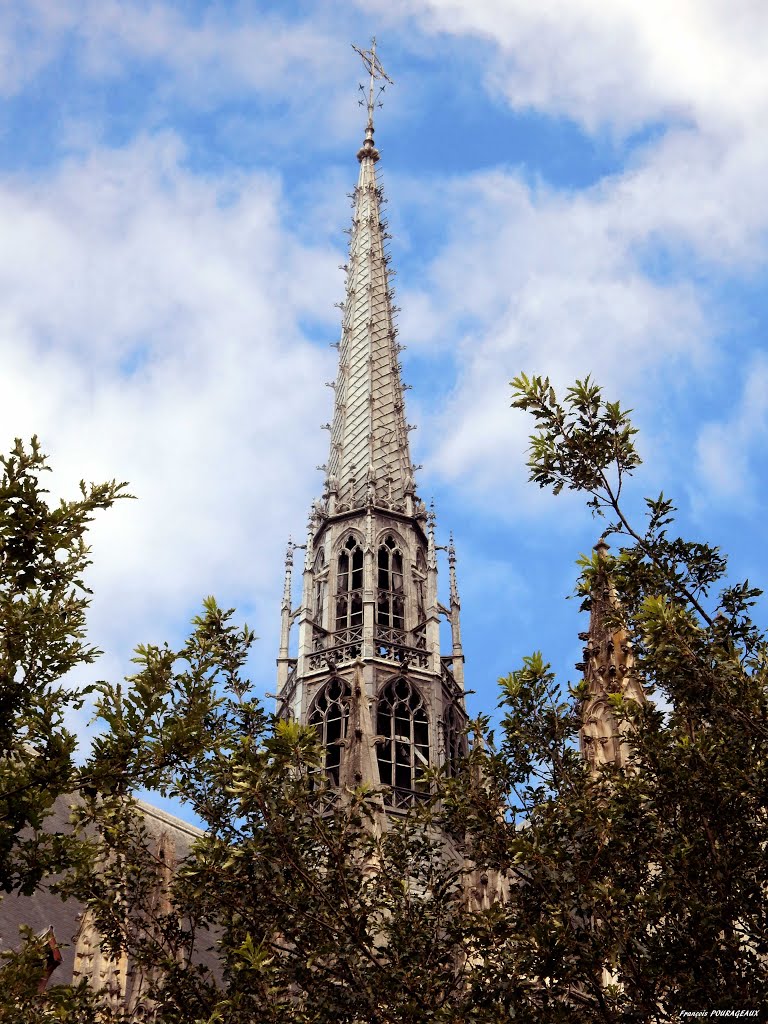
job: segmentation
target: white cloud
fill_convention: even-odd
[[[700,428],[696,442],[695,478],[691,482],[692,500],[700,513],[715,503],[724,503],[749,515],[754,513],[758,488],[764,484],[764,451],[768,430],[768,356],[760,352],[753,356],[747,369],[741,395],[734,399],[732,414],[719,420],[706,423]],[[758,466],[761,470],[758,480]]]
[[[624,168],[585,190],[557,191],[498,170],[444,183],[421,199],[439,205],[452,229],[446,246],[425,270],[420,287],[403,290],[403,336],[410,330],[417,345],[436,351],[444,346],[454,354],[458,384],[443,423],[436,465],[450,478],[467,480],[481,502],[502,487],[518,496],[525,476],[520,465],[527,425],[509,415],[507,380],[521,368],[545,372],[562,384],[588,372],[631,402],[648,407],[676,388],[676,378],[714,365],[719,337],[730,329],[727,311],[718,310],[712,287],[734,275],[749,275],[766,260],[768,141],[756,128],[768,111],[768,77],[761,44],[768,28],[768,8],[759,1],[685,0],[676,3],[586,0],[531,4],[524,0],[428,1],[377,5],[392,26],[413,20],[428,37],[452,37],[457,47],[473,37],[489,44],[486,85],[515,109],[575,120],[591,133],[607,129],[627,136],[653,128],[646,140],[635,142]],[[540,505],[528,491],[521,507]]]
[[[311,132],[318,142],[351,138],[356,128],[348,118],[355,98],[349,87],[349,44],[346,31],[323,16],[292,17],[291,12],[268,13],[249,3],[223,9],[213,4],[196,13],[191,6],[153,0],[128,4],[115,0],[13,0],[0,7],[0,94],[11,96],[21,92],[58,60],[67,61],[67,87],[132,83],[136,75],[147,86],[133,93],[131,103],[120,110],[119,117],[130,118],[142,111],[145,125],[166,125],[174,110],[185,109],[209,113],[233,101],[238,109],[222,112],[217,127],[221,137],[242,144],[246,153],[267,131],[271,150],[300,145]],[[71,111],[65,111],[64,123],[57,125],[70,145],[108,128],[115,111],[97,101],[86,104],[88,125],[79,122]],[[258,116],[246,116],[238,111],[242,103],[256,100],[263,102]]]
[[[78,479],[125,478],[139,499],[102,514],[94,527],[94,642],[123,654],[138,640],[163,638],[212,591],[276,618],[284,546],[289,530],[303,529],[303,512],[319,482],[311,470],[325,456],[318,424],[327,418],[330,399],[321,382],[333,375],[333,354],[306,344],[298,323],[303,315],[328,313],[329,333],[336,318],[329,299],[339,288],[336,253],[302,245],[282,219],[280,189],[275,177],[255,174],[225,183],[196,177],[184,168],[177,140],[142,138],[123,151],[96,151],[83,161],[70,161],[48,179],[34,183],[11,180],[0,183],[0,214],[5,228],[0,246],[0,358],[0,444],[38,431],[56,470],[50,486],[54,494],[73,495]],[[268,666],[275,652],[259,652]]]
[[[474,36],[493,43],[497,53],[488,73],[490,85],[518,109],[530,108],[575,119],[591,130],[606,123],[623,132],[651,122],[673,118],[693,119],[698,123],[750,123],[756,107],[765,108],[768,91],[762,45],[768,30],[768,8],[759,0],[677,0],[672,4],[659,0],[612,0],[556,0],[536,4],[523,0],[476,0],[471,5],[459,0],[389,0],[376,6],[391,18],[413,16],[425,31],[458,37]]]
[[[530,428],[525,418],[509,412],[509,380],[521,370],[546,373],[561,386],[589,373],[628,402],[649,385],[657,387],[662,369],[668,386],[677,367],[695,368],[707,359],[713,332],[705,317],[706,300],[687,277],[653,280],[642,267],[655,213],[650,208],[644,221],[625,200],[626,179],[620,176],[576,197],[540,188],[533,192],[514,176],[497,172],[444,184],[452,229],[448,245],[425,271],[423,288],[414,294],[417,316],[409,317],[410,292],[404,291],[405,325],[422,332],[421,345],[454,347],[459,382],[438,429],[431,434],[441,441],[428,461],[450,479],[464,479],[480,501],[513,490],[517,501],[502,503],[513,516],[527,508],[539,513],[541,501],[535,490],[523,490],[525,439]],[[635,172],[636,208],[653,192],[653,173],[640,180]],[[455,324],[468,319],[475,325],[457,338]]]
[[[125,651],[137,640],[163,638],[211,591],[240,604],[260,634],[259,663],[270,676],[285,534],[303,524],[303,511],[321,483],[311,468],[326,457],[319,423],[328,419],[334,355],[306,344],[300,323],[327,317],[329,340],[336,336],[340,251],[305,243],[345,224],[340,201],[352,180],[331,183],[319,154],[330,140],[356,136],[360,123],[349,115],[350,41],[339,14],[321,4],[308,20],[292,23],[263,15],[255,3],[195,15],[174,4],[30,0],[0,9],[0,92],[18,92],[66,50],[80,82],[113,83],[145,71],[156,95],[132,105],[145,133],[119,151],[93,147],[106,106],[63,128],[82,154],[36,181],[21,174],[0,181],[0,351],[0,444],[37,429],[54,458],[60,490],[69,494],[78,478],[127,477],[141,500],[104,514],[95,528],[94,638],[111,652],[103,674],[122,675]],[[576,501],[547,504],[539,491],[524,485],[525,417],[510,412],[508,380],[521,369],[545,372],[562,384],[591,370],[611,393],[650,412],[700,371],[722,366],[715,349],[729,321],[708,290],[726,276],[751,274],[766,256],[768,144],[760,132],[768,94],[762,48],[768,11],[762,3],[650,2],[459,0],[387,1],[381,17],[391,25],[393,53],[421,52],[423,37],[410,31],[413,16],[428,34],[428,59],[438,59],[448,34],[459,74],[475,75],[480,37],[489,88],[513,107],[574,119],[589,130],[636,137],[624,169],[581,191],[559,191],[502,169],[426,181],[415,153],[411,180],[398,179],[397,242],[419,258],[418,274],[398,277],[402,341],[426,358],[450,359],[457,374],[452,396],[439,409],[424,387],[420,435],[428,467],[456,483],[460,502],[483,508],[481,525],[498,515],[552,516],[569,525]],[[282,194],[278,173],[191,173],[176,133],[149,134],[182,107],[205,115],[215,109],[217,138],[241,136],[250,163],[249,132],[262,133],[274,148],[306,143],[305,193]],[[765,416],[755,391],[750,424],[739,415],[707,426],[698,441],[700,485],[727,497],[755,480],[752,459]],[[408,72],[414,107],[432,111],[432,85],[422,63]],[[407,238],[409,202],[433,207]],[[425,243],[436,224],[450,232],[433,260]],[[267,118],[273,105],[280,123],[252,118],[252,100]],[[740,435],[751,455],[728,446]]]
[[[467,480],[481,501],[500,491],[518,496],[525,476],[521,467],[527,424],[509,414],[507,380],[521,369],[545,372],[561,385],[589,372],[627,401],[647,408],[673,394],[682,375],[695,375],[717,363],[716,346],[732,324],[713,295],[719,284],[736,275],[751,275],[766,260],[768,143],[756,127],[768,109],[768,77],[759,42],[768,26],[768,9],[760,3],[647,3],[556,0],[548,5],[481,0],[471,5],[442,0],[416,5],[407,0],[388,9],[392,19],[413,17],[426,33],[482,38],[493,46],[489,84],[514,108],[574,119],[591,132],[605,126],[627,135],[649,126],[660,129],[634,147],[623,168],[582,191],[556,190],[506,171],[489,172],[442,183],[436,193],[452,231],[445,247],[424,273],[420,288],[403,292],[404,327],[414,332],[416,344],[435,350],[446,344],[455,354],[458,384],[443,423],[436,465],[448,478]],[[524,490],[522,501],[506,502],[507,509],[540,508],[537,499]]]

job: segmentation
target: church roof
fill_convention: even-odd
[[[385,249],[386,227],[381,214],[383,195],[375,173],[379,154],[373,142],[373,78],[372,71],[368,124],[363,145],[358,153],[360,164],[358,183],[354,193],[354,209],[347,275],[338,374],[335,384],[335,406],[331,434],[331,448],[327,468],[329,490],[336,490],[341,500],[354,507],[364,503],[373,487],[375,503],[399,505],[414,488],[404,404],[404,395],[388,269],[389,258]],[[373,54],[373,67],[381,70]]]

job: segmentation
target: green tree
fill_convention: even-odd
[[[82,708],[89,689],[75,680],[62,682],[72,671],[93,663],[101,653],[86,641],[86,614],[90,599],[83,575],[91,561],[84,537],[96,511],[108,508],[125,494],[125,484],[80,485],[81,497],[49,506],[41,477],[49,468],[35,436],[27,448],[18,439],[9,456],[0,456],[2,475],[0,479],[0,890],[32,893],[44,875],[62,869],[81,849],[73,837],[48,834],[44,827],[45,817],[58,795],[79,789],[87,780],[74,761],[76,739],[63,723],[68,712]]]
[[[768,705],[765,638],[750,617],[758,592],[747,584],[727,584],[725,560],[717,548],[673,536],[673,505],[663,496],[647,501],[647,521],[637,526],[623,507],[623,491],[639,460],[628,415],[589,381],[577,382],[560,403],[546,379],[519,377],[513,403],[537,419],[529,461],[532,480],[545,488],[582,490],[614,542],[614,556],[582,558],[578,591],[586,608],[609,583],[617,595],[613,626],[626,632],[650,702],[641,704],[613,695],[613,714],[629,728],[632,754],[625,771],[609,765],[593,771],[577,750],[586,685],[561,686],[540,654],[532,654],[501,683],[502,718],[496,745],[475,743],[457,778],[433,775],[433,802],[383,827],[378,793],[358,789],[336,794],[324,783],[314,731],[264,714],[242,672],[254,637],[209,599],[185,645],[138,648],[136,671],[123,686],[101,684],[97,706],[104,728],[82,773],[99,784],[84,795],[80,818],[98,852],[99,872],[77,864],[62,887],[86,901],[112,950],[127,949],[150,976],[159,1024],[281,1022],[297,1024],[451,1022],[669,1021],[683,1010],[760,1009],[768,980],[768,821]],[[160,877],[130,793],[145,785],[181,799],[206,826],[206,834],[170,883]],[[202,942],[216,942],[222,967],[216,974],[194,966],[191,950]],[[482,892],[504,891],[504,901],[470,907],[468,880]],[[60,1020],[80,1020],[65,1000]]]
[[[177,652],[165,647],[141,648],[130,688],[103,686],[98,710],[111,729],[95,746],[94,759],[115,766],[115,778],[139,778],[185,803],[207,827],[191,859],[179,869],[170,886],[168,912],[147,917],[155,883],[151,853],[140,822],[121,796],[95,799],[82,813],[103,837],[104,867],[97,877],[73,878],[69,890],[89,902],[103,935],[115,951],[128,947],[136,964],[156,971],[152,992],[159,1020],[171,1024],[197,1020],[233,1023],[262,1022],[453,1021],[466,1000],[474,921],[465,916],[461,861],[446,855],[446,837],[409,817],[382,830],[382,809],[377,794],[361,789],[337,794],[326,783],[315,729],[265,715],[241,674],[253,636],[209,598],[188,642]],[[193,945],[217,938],[221,975],[187,968]]]
[[[588,609],[596,589],[610,581],[619,599],[614,626],[628,632],[640,677],[653,700],[645,705],[613,697],[615,715],[630,724],[634,756],[626,772],[609,765],[594,773],[575,750],[585,683],[565,694],[538,653],[502,682],[502,736],[498,754],[489,758],[488,774],[506,800],[506,819],[478,818],[456,797],[480,856],[511,869],[516,881],[503,916],[508,955],[504,968],[512,977],[538,979],[526,996],[531,1020],[560,1020],[577,1006],[581,1020],[670,1020],[682,1010],[761,1008],[768,980],[768,884],[766,796],[768,792],[768,698],[765,638],[750,617],[759,592],[747,583],[728,584],[725,559],[719,549],[672,534],[674,507],[665,496],[647,500],[647,519],[642,527],[632,522],[622,503],[622,489],[640,461],[628,415],[588,379],[572,386],[561,403],[546,378],[520,376],[513,382],[515,406],[532,414],[537,422],[529,453],[530,480],[557,493],[564,488],[585,492],[593,512],[608,519],[603,529],[620,544],[613,558],[583,558],[579,591]]]

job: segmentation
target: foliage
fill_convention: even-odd
[[[83,577],[90,562],[85,534],[95,512],[126,496],[123,484],[80,485],[80,498],[49,507],[40,475],[49,469],[36,437],[27,448],[18,438],[9,456],[1,457],[0,502],[0,890],[32,893],[44,875],[63,867],[78,848],[72,837],[48,834],[41,826],[57,795],[77,789],[84,781],[74,765],[75,736],[63,725],[66,713],[82,708],[88,688],[61,684],[67,673],[93,662],[100,653],[86,642],[86,616],[90,596]]]
[[[490,758],[491,773],[505,791],[507,811],[502,842],[492,821],[466,819],[480,856],[482,848],[500,865],[505,851],[518,880],[504,916],[518,927],[509,972],[546,979],[546,998],[561,1007],[582,1003],[582,1020],[668,1020],[683,1009],[759,1008],[768,978],[768,867],[764,853],[768,839],[765,799],[768,792],[768,699],[765,638],[749,616],[759,592],[748,584],[727,584],[725,559],[716,547],[671,536],[674,508],[664,496],[649,501],[645,529],[632,525],[619,499],[627,476],[640,464],[628,415],[587,379],[572,386],[561,404],[546,378],[516,378],[514,405],[533,414],[537,422],[528,461],[532,480],[557,492],[564,487],[587,492],[594,513],[610,517],[605,532],[623,542],[615,556],[583,559],[580,592],[588,609],[595,589],[610,580],[620,600],[611,629],[625,629],[641,680],[657,701],[641,705],[613,696],[613,713],[631,721],[633,753],[630,769],[622,773],[611,766],[590,773],[575,751],[584,683],[567,700],[538,654],[502,683],[503,737],[498,754]],[[558,1019],[557,1012],[542,1005],[542,1019]],[[510,834],[509,820],[526,823]]]
[[[433,801],[405,816],[384,818],[378,792],[362,788],[337,793],[324,781],[315,731],[265,715],[243,673],[253,635],[209,598],[182,648],[141,647],[127,685],[101,684],[96,705],[104,729],[82,774],[99,784],[84,792],[78,819],[100,856],[98,873],[78,864],[59,887],[85,901],[111,951],[127,950],[148,979],[158,1024],[284,1022],[288,1024],[457,1022],[668,1021],[685,1010],[758,1009],[768,981],[768,820],[768,703],[765,638],[750,617],[758,590],[726,581],[726,560],[715,547],[673,536],[674,506],[662,495],[647,502],[647,522],[634,524],[621,502],[628,478],[640,464],[629,415],[588,380],[574,384],[560,403],[547,379],[518,377],[513,404],[537,419],[529,460],[531,479],[544,488],[583,490],[616,550],[581,559],[580,595],[585,609],[608,587],[617,597],[607,628],[630,645],[636,670],[653,702],[636,703],[617,688],[609,697],[613,716],[628,727],[632,751],[628,767],[589,768],[577,748],[589,683],[563,689],[538,652],[500,682],[503,717],[496,742],[475,742],[457,778],[433,772]],[[192,854],[171,877],[160,866],[131,794],[143,785],[180,799],[206,828]],[[210,970],[191,953],[214,944],[220,965]],[[472,724],[478,740],[489,731],[487,718]],[[81,1020],[68,1010],[54,1020]]]
[[[379,797],[363,788],[340,795],[330,790],[319,767],[320,753],[315,729],[266,717],[240,675],[253,635],[231,624],[232,611],[223,611],[209,598],[188,642],[178,653],[164,648],[143,648],[130,699],[116,688],[102,687],[99,711],[112,728],[94,756],[121,763],[118,774],[151,778],[162,792],[178,796],[206,826],[193,858],[181,866],[170,884],[168,912],[147,923],[153,882],[148,842],[120,796],[96,802],[84,813],[98,824],[107,856],[99,877],[74,880],[68,889],[90,903],[102,932],[115,951],[127,946],[139,966],[164,965],[165,973],[156,973],[152,991],[161,1021],[282,1022],[452,1020],[456,1002],[465,1000],[463,980],[470,949],[460,862],[447,857],[443,835],[407,821],[382,831]],[[221,957],[221,972],[179,970],[195,944],[216,938]]]

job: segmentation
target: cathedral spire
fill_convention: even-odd
[[[330,514],[362,506],[366,502],[411,513],[415,489],[405,416],[404,393],[394,319],[396,310],[389,281],[386,225],[380,213],[384,198],[376,177],[375,165],[380,157],[374,143],[374,110],[377,100],[376,83],[381,80],[391,82],[376,54],[374,38],[370,50],[355,49],[361,55],[370,78],[366,102],[367,120],[364,141],[357,155],[360,163],[358,183],[353,195],[354,205],[343,314],[338,375],[334,383],[335,403],[326,485]]]
[[[370,78],[361,102],[367,111],[364,139],[358,152],[359,176],[355,192],[342,327],[337,378],[329,385],[335,393],[329,456],[325,465],[326,483],[324,497],[313,504],[305,552],[301,603],[291,612],[287,582],[283,605],[284,632],[278,663],[279,713],[313,725],[324,748],[323,769],[330,785],[343,795],[363,786],[380,795],[370,804],[374,822],[382,806],[397,812],[429,797],[429,769],[445,765],[454,773],[466,746],[463,730],[466,721],[455,553],[450,547],[450,611],[439,601],[437,551],[434,517],[416,497],[406,419],[393,305],[381,208],[384,199],[375,175],[379,155],[374,142],[374,112],[384,82],[391,82],[381,66],[373,39],[369,51],[357,48]],[[451,619],[452,652],[441,653],[441,616]],[[290,657],[290,628],[297,618],[296,658]]]

